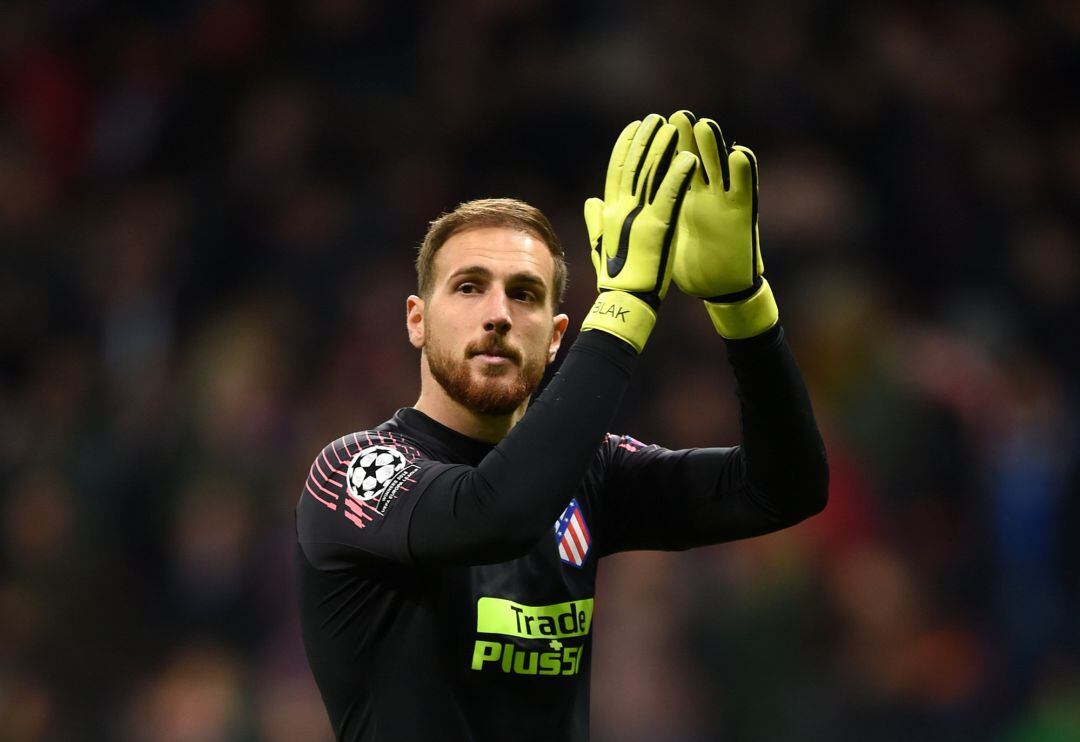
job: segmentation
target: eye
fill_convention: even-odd
[[[532,303],[537,301],[537,296],[533,291],[522,289],[512,293],[513,298],[519,301]]]
[[[464,294],[474,294],[479,292],[479,287],[475,284],[469,282],[465,282],[458,286],[457,291]]]

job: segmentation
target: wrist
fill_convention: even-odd
[[[619,338],[630,344],[639,353],[643,350],[657,318],[656,310],[642,299],[630,293],[622,291],[602,291],[588,312],[582,324],[582,330],[600,330]]]
[[[718,302],[704,301],[706,309],[717,332],[726,339],[733,340],[749,338],[765,332],[778,323],[778,309],[771,288],[763,277],[759,288],[747,298],[732,302]]]

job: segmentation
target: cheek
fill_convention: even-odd
[[[451,348],[458,344],[464,342],[464,330],[450,318],[444,316],[431,316],[427,318],[425,330],[426,334],[426,340],[429,344],[436,343],[443,348]]]
[[[542,355],[546,358],[547,354],[549,353],[553,329],[553,325],[549,322],[539,322],[534,326],[529,328],[527,341],[530,349],[538,355]]]

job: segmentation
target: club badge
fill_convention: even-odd
[[[573,499],[555,524],[555,538],[560,558],[564,563],[580,569],[585,562],[591,543],[591,536],[585,521],[583,513],[576,499]]]

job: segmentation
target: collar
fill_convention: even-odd
[[[475,466],[494,448],[494,444],[468,437],[438,422],[413,407],[405,407],[398,410],[390,422],[393,427],[399,429],[402,433],[418,439],[441,454],[440,458],[445,457],[457,463],[465,463]]]

